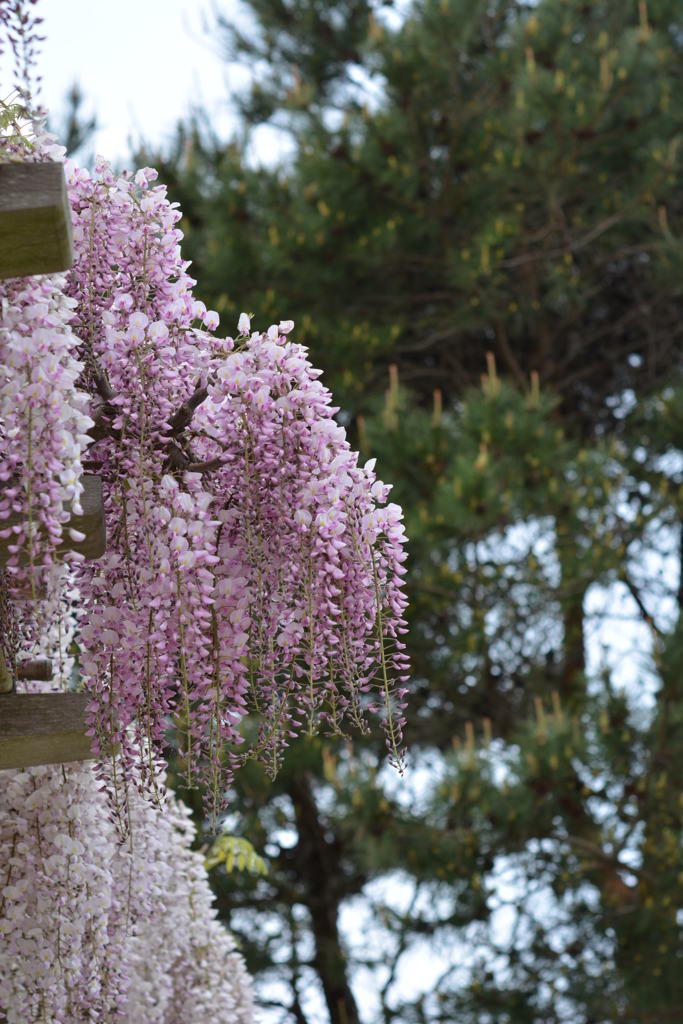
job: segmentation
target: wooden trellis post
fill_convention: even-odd
[[[0,279],[57,272],[69,269],[73,262],[72,226],[62,164],[44,163],[0,163]],[[35,765],[87,760],[92,758],[90,738],[86,736],[85,714],[88,696],[80,693],[14,693],[15,678],[49,680],[52,676],[52,666],[48,659],[19,659],[13,668],[8,666],[0,644],[0,769],[19,768]],[[106,539],[101,479],[96,476],[85,476],[83,480],[82,515],[73,515],[63,529],[63,543],[57,550],[57,556],[64,556],[69,550],[80,552],[85,558],[94,559],[104,554]],[[10,539],[0,539],[0,567],[10,558]],[[85,535],[82,541],[71,541],[69,532],[72,528]],[[1,522],[3,526],[17,524],[17,516]],[[18,559],[25,564],[27,556],[21,552]]]
[[[29,694],[12,693],[0,695],[0,769],[21,768],[42,764],[61,763],[87,760],[93,757],[90,738],[85,734],[85,715],[88,696],[82,693],[45,693]]]
[[[72,515],[63,528],[62,543],[57,549],[58,558],[71,551],[78,552],[88,559],[96,559],[104,554],[106,543],[101,477],[94,475],[86,475],[82,478],[83,490],[81,497],[82,515]],[[9,548],[13,542],[11,538],[0,538],[0,565],[6,563],[10,556]],[[2,527],[11,526],[21,521],[19,516],[13,515],[2,521]],[[69,532],[72,528],[85,535],[83,541],[74,541],[70,539]],[[20,555],[20,562],[26,564],[28,557],[23,551]]]
[[[73,263],[72,228],[63,165],[55,162],[29,163],[13,163],[0,163],[0,279],[58,272],[69,269]]]
[[[0,649],[0,769],[26,767],[32,765],[86,760],[92,758],[90,738],[86,736],[85,712],[88,695],[77,693],[42,693],[30,694],[14,692],[14,679]],[[64,530],[65,541],[56,551],[63,556],[70,550],[77,550],[87,558],[96,559],[105,552],[106,541],[101,479],[96,476],[84,476],[83,481],[84,489],[81,499],[82,515],[72,515]],[[52,664],[47,658],[17,659],[16,678],[48,681],[52,677]],[[8,540],[0,540],[0,566],[8,560]],[[76,542],[69,539],[70,527],[85,535],[84,540]]]

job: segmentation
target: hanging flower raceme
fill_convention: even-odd
[[[92,422],[87,414],[89,397],[75,386],[84,366],[75,359],[78,340],[71,330],[75,301],[64,294],[65,277],[59,275],[4,281],[0,290],[0,536],[7,540],[10,557],[6,568],[12,585],[28,587],[34,594],[44,591],[51,580],[49,570],[71,512],[80,513],[82,454]]]
[[[207,782],[215,813],[223,802],[231,770],[248,756],[261,756],[274,771],[290,737],[321,728],[340,733],[349,722],[365,729],[364,714],[380,709],[391,755],[399,763],[406,666],[402,648],[404,545],[400,508],[387,503],[389,489],[353,454],[304,347],[291,341],[291,320],[252,334],[249,316],[241,314],[236,338],[217,338],[218,316],[192,297],[192,282],[179,251],[178,213],[148,169],[129,179],[100,162],[94,175],[69,168],[76,260],[70,274],[0,282],[0,536],[10,543],[0,602],[3,648],[12,661],[18,650],[57,655],[61,686],[72,677],[73,641],[77,641],[80,681],[89,693],[93,742],[101,757],[98,767],[47,767],[4,773],[0,787],[0,858],[7,868],[0,899],[0,1004],[8,1021],[101,1019],[179,1024],[201,1010],[205,1020],[252,1020],[250,987],[230,939],[213,919],[209,887],[185,813],[166,789],[162,755],[170,723],[177,727],[188,783],[197,773]],[[103,476],[108,541],[104,558],[59,567],[71,515],[79,512],[83,470]],[[29,158],[61,157],[38,139]],[[140,795],[145,787],[155,789],[157,802]]]
[[[0,1017],[9,1024],[25,1024],[29,1021],[62,1022],[104,1020],[121,1024],[181,1024],[200,1019],[208,1024],[249,1024],[253,1019],[251,986],[242,961],[228,933],[215,918],[210,887],[201,856],[190,849],[194,834],[188,811],[166,792],[162,810],[131,788],[128,798],[132,841],[122,844],[108,813],[108,801],[89,766],[47,766],[0,774],[0,854],[4,883],[0,895]]]
[[[38,1020],[47,1024],[71,1024],[87,1020],[106,1020],[114,1024],[180,1024],[200,1018],[204,1022],[250,1024],[253,1020],[252,991],[244,964],[229,934],[216,919],[208,877],[201,855],[191,849],[196,834],[187,808],[167,789],[161,767],[156,780],[159,801],[151,801],[139,792],[136,775],[115,781],[112,767],[97,774],[91,764],[44,766],[0,773],[0,1018],[7,1024]],[[71,572],[62,574],[62,599],[32,650],[24,634],[22,647],[25,653],[49,655],[56,669],[54,681],[22,683],[29,691],[42,692],[59,683],[63,688],[73,675],[80,614]],[[111,796],[120,785],[127,817],[128,839],[124,844],[111,814]]]
[[[153,753],[160,751],[171,717],[179,728],[188,782],[198,768],[208,781],[216,805],[224,799],[227,766],[258,753],[274,768],[289,737],[321,726],[336,732],[380,705],[391,756],[400,762],[405,673],[402,575],[404,538],[399,507],[386,504],[389,487],[376,480],[372,464],[360,468],[304,347],[290,341],[291,320],[252,334],[248,315],[241,315],[237,338],[216,338],[217,315],[196,300],[179,248],[178,212],[149,168],[129,180],[100,162],[94,176],[72,167],[69,176],[76,256],[67,291],[75,303],[74,330],[82,340],[83,386],[91,392],[94,427],[86,464],[104,477],[108,536],[106,557],[80,567],[79,586],[87,607],[82,635],[82,667],[90,693],[94,741],[101,753],[118,746],[121,777],[134,770],[153,775]],[[260,722],[258,735],[246,743],[239,727],[248,711]]]
[[[196,300],[179,247],[178,212],[150,169],[118,177],[101,161],[94,173],[68,168],[76,263],[68,274],[0,282],[0,537],[10,545],[0,588],[0,649],[13,662],[18,651],[56,655],[63,689],[72,677],[74,646],[78,648],[78,678],[90,695],[90,720],[99,766],[45,766],[0,773],[0,858],[5,873],[0,894],[0,1016],[10,1024],[91,1020],[176,1024],[192,1019],[248,1024],[253,1014],[249,982],[230,938],[214,919],[208,882],[187,815],[166,788],[162,754],[171,722],[177,726],[188,783],[197,772],[208,782],[215,812],[223,802],[231,769],[249,756],[262,756],[273,770],[291,736],[320,727],[338,732],[380,707],[391,755],[399,764],[406,666],[403,651],[403,532],[399,507],[387,503],[389,489],[353,454],[304,347],[290,341],[291,320],[252,334],[249,316],[240,316],[237,338],[217,339],[218,315]],[[103,480],[108,539],[105,557],[59,567],[71,515],[80,513],[83,471],[98,472]],[[30,141],[21,129],[0,138],[0,159],[62,159],[63,153],[37,131]],[[146,800],[145,787],[155,789],[157,801]]]

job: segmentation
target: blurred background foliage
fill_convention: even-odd
[[[683,149],[683,11],[678,0],[417,0],[401,4],[365,0],[245,0],[239,29],[217,11],[211,31],[227,58],[252,69],[252,86],[235,98],[243,128],[228,144],[212,132],[211,110],[183,125],[163,152],[140,152],[136,162],[156,165],[183,212],[185,243],[201,296],[231,331],[242,308],[254,312],[258,327],[290,316],[340,406],[339,418],[404,506],[410,544],[411,767],[404,781],[387,771],[380,736],[358,738],[345,750],[321,737],[294,745],[275,783],[251,764],[236,781],[228,827],[268,860],[267,876],[212,871],[221,914],[242,943],[268,1021],[305,1024],[660,1024],[683,1021],[682,892],[683,587],[679,583],[683,502]],[[290,156],[257,168],[243,158],[249,138],[268,124],[287,134]]]

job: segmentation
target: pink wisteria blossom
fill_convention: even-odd
[[[254,331],[249,313],[240,314],[235,338],[218,336],[219,315],[193,296],[193,283],[180,251],[179,212],[150,168],[119,176],[101,159],[93,173],[67,164],[75,250],[75,264],[68,274],[0,281],[0,532],[10,555],[0,574],[0,650],[11,669],[19,653],[48,653],[59,667],[56,685],[66,688],[76,680],[87,693],[95,766],[48,766],[2,773],[0,789],[0,858],[6,871],[0,892],[0,1006],[9,1024],[39,1019],[54,1024],[86,1019],[177,1024],[199,1013],[203,1020],[248,1024],[254,1017],[249,979],[227,933],[215,922],[208,882],[187,816],[165,784],[164,751],[172,728],[188,783],[204,781],[214,816],[225,805],[231,775],[247,758],[260,757],[273,773],[291,739],[320,729],[340,734],[379,711],[391,758],[400,765],[407,663],[403,652],[405,540],[399,507],[387,504],[390,488],[376,478],[373,460],[362,466],[334,417],[336,411],[289,319]],[[103,480],[107,535],[106,555],[92,562],[64,549],[83,536],[68,523],[80,507],[83,473],[98,473]],[[0,143],[0,159],[61,159],[64,152],[39,134],[32,141]]]
[[[193,283],[180,251],[179,211],[148,167],[129,177],[99,160],[93,174],[69,164],[66,168],[75,239],[75,263],[67,277],[3,288],[7,324],[0,346],[3,455],[0,471],[7,485],[0,503],[0,526],[10,512],[21,521],[15,549],[29,546],[30,567],[9,564],[17,579],[51,565],[51,552],[61,538],[69,500],[76,509],[82,470],[103,478],[108,540],[104,558],[77,566],[82,614],[80,672],[89,695],[93,747],[104,763],[115,749],[114,768],[124,783],[134,771],[151,790],[170,724],[175,726],[188,785],[197,777],[207,783],[214,811],[224,805],[231,773],[248,757],[259,756],[275,772],[284,748],[297,733],[365,727],[366,712],[380,709],[391,758],[400,765],[406,670],[402,639],[404,538],[400,508],[386,504],[390,488],[375,478],[374,464],[359,465],[305,347],[292,340],[293,322],[287,319],[257,332],[247,312],[238,317],[237,338],[217,336],[218,315],[193,297]]]

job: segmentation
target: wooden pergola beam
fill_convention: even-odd
[[[101,476],[87,474],[82,476],[83,491],[81,496],[82,516],[73,515],[63,530],[63,542],[57,552],[63,554],[69,551],[77,551],[89,560],[97,559],[104,554],[106,547],[106,531]],[[69,539],[68,530],[73,529],[85,534],[85,540],[78,542]]]
[[[6,163],[0,165],[0,279],[61,272],[73,266],[73,232],[63,164],[54,162]],[[52,675],[52,663],[46,658],[18,660],[12,671],[0,646],[0,769],[15,769],[44,764],[55,764],[93,759],[91,740],[86,734],[87,694],[63,693],[43,693],[29,694],[13,692],[13,670],[19,678],[49,680]],[[107,547],[101,478],[87,475],[83,480],[82,515],[71,515],[64,529],[58,556],[74,550],[91,560],[101,557]],[[15,535],[0,539],[0,567],[9,560]],[[1,521],[2,528],[22,523],[17,516]],[[77,542],[69,535],[72,529],[85,536]],[[19,563],[26,564],[28,558],[25,551],[19,553]]]
[[[86,734],[86,708],[89,698],[87,694],[58,692],[46,694],[0,694],[0,770],[22,768],[38,765],[86,761],[94,758],[91,747],[91,739]]]
[[[43,657],[17,660],[17,679],[22,680],[51,681],[53,674],[53,667],[51,659]]]
[[[36,765],[92,760],[91,740],[86,734],[86,709],[88,694],[62,693],[13,693],[13,674],[0,647],[0,770],[25,768]],[[96,559],[105,552],[106,534],[101,477],[90,475],[82,477],[83,491],[81,498],[82,514],[71,516],[63,531],[63,542],[57,550],[57,556],[63,556],[69,551],[77,551],[89,559]],[[15,666],[17,678],[49,680],[52,676],[52,664],[48,658],[19,658]],[[0,566],[9,559],[11,539],[0,539]],[[85,535],[82,541],[73,541],[68,533],[71,528]],[[18,517],[3,521],[3,525],[21,522]],[[26,565],[27,554],[21,551],[19,561]]]
[[[101,478],[95,474],[82,476],[83,490],[81,497],[82,515],[72,515],[69,521],[63,526],[62,542],[57,549],[57,555],[62,556],[71,551],[79,552],[87,559],[97,559],[104,554],[106,546],[106,532]],[[10,559],[9,545],[13,543],[12,538],[0,539],[0,566]],[[21,517],[14,515],[1,522],[0,526],[4,527],[22,522]],[[85,535],[84,541],[73,541],[68,533],[71,528]],[[21,553],[19,559],[21,564],[26,564],[28,557],[25,553]]]
[[[0,166],[0,279],[58,272],[69,269],[73,264],[73,247],[72,224],[63,165],[55,162],[5,163]]]

